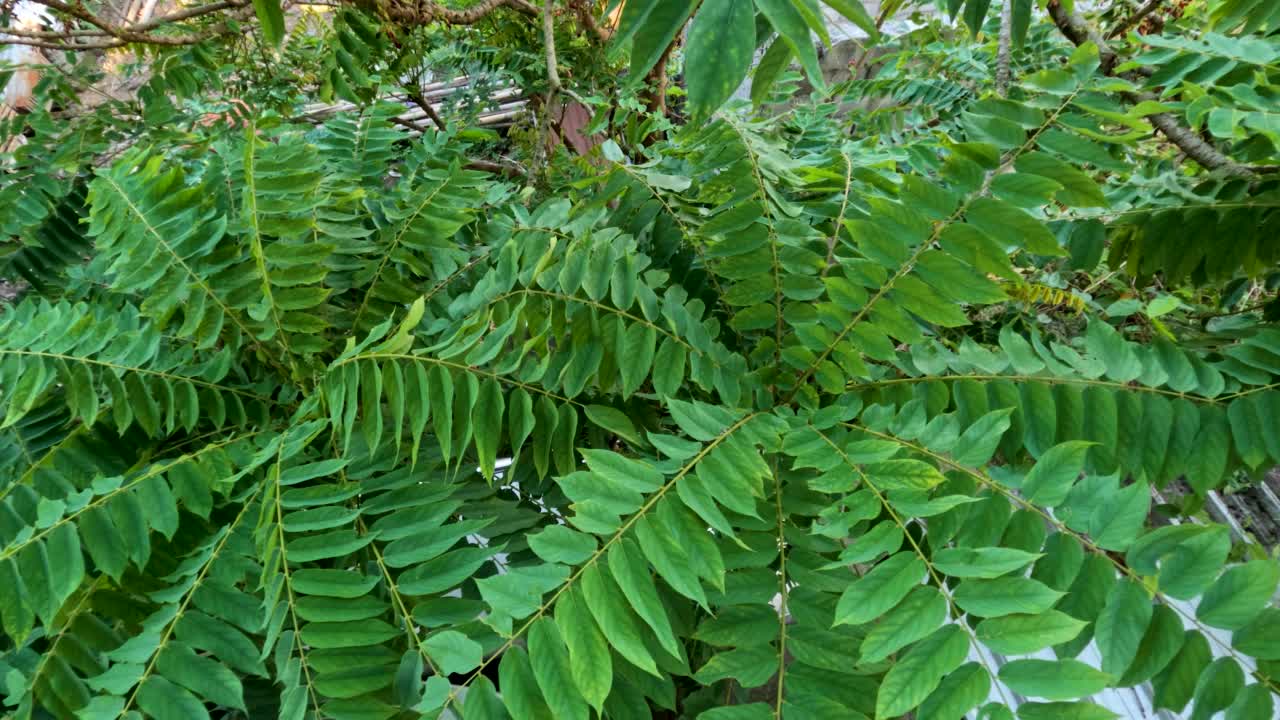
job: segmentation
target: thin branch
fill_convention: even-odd
[[[442,131],[446,130],[446,125],[444,121],[431,105],[425,98],[419,89],[410,89],[406,88],[406,95],[413,103],[423,110],[426,115],[438,129]]]
[[[57,0],[31,0],[36,4],[44,6],[92,26],[95,29],[70,29],[63,31],[42,31],[13,28],[0,29],[6,44],[27,45],[46,49],[80,51],[116,48],[132,43],[173,46],[193,45],[216,36],[232,32],[232,27],[225,21],[210,29],[183,35],[154,34],[148,31],[198,17],[233,9],[231,19],[244,19],[249,13],[247,6],[237,0],[225,0],[183,10],[135,24],[116,25],[90,12],[80,5],[73,5]],[[73,42],[72,38],[97,38],[89,42]]]
[[[414,132],[421,133],[425,132],[427,128],[415,122],[397,117],[392,117],[388,120],[393,124],[398,125]]]
[[[612,37],[613,31],[600,25],[593,13],[590,3],[585,0],[569,0],[569,5],[574,11],[583,27],[600,43],[607,43]]]
[[[530,17],[536,17],[540,14],[538,8],[526,0],[484,0],[469,8],[458,10],[445,7],[434,2],[417,3],[408,1],[388,2],[384,0],[354,0],[354,4],[377,11],[392,20],[407,24],[428,24],[436,21],[454,25],[470,25],[479,22],[495,11],[507,7]]]
[[[1098,48],[1100,60],[1100,68],[1104,75],[1111,75],[1118,61],[1117,55],[1107,44],[1105,39],[1080,15],[1067,9],[1059,0],[1049,0],[1047,7],[1051,19],[1065,37],[1077,46],[1092,43]]]
[[[1128,31],[1142,22],[1144,18],[1158,8],[1165,0],[1149,0],[1146,4],[1137,9],[1129,16],[1124,20],[1119,23],[1110,31],[1106,35],[1107,39],[1113,39],[1124,36]]]
[[[217,36],[236,31],[225,21],[214,28],[183,35],[156,34],[151,31],[195,18],[233,9],[229,20],[248,20],[253,9],[242,0],[222,0],[178,11],[134,24],[116,25],[89,11],[83,5],[62,0],[31,0],[36,4],[44,6],[94,27],[96,29],[76,29],[63,32],[1,29],[6,44],[25,45],[54,50],[82,51],[108,49],[134,44],[181,46],[196,44]],[[378,10],[394,21],[409,24],[428,24],[434,22],[457,25],[475,24],[499,9],[508,8],[531,17],[539,16],[538,8],[526,0],[485,0],[467,9],[451,9],[435,3],[381,2],[377,0],[350,0],[351,4]],[[91,42],[71,42],[76,37],[98,39]]]
[[[555,93],[559,91],[562,86],[558,70],[557,56],[555,44],[554,33],[553,0],[545,0],[545,6],[542,16],[543,34],[548,80],[548,93],[547,104],[549,109]]]
[[[995,78],[997,94],[1003,97],[1007,96],[1011,77],[1012,33],[1012,10],[1013,0],[1004,0],[1001,12],[1001,21],[999,33],[996,74]]]
[[[1210,170],[1219,170],[1229,176],[1250,177],[1256,174],[1254,170],[1229,158],[1183,125],[1170,113],[1157,113],[1147,116],[1152,125],[1189,157]],[[1047,8],[1054,23],[1064,35],[1076,45],[1092,43],[1097,47],[1101,64],[1100,68],[1104,74],[1111,75],[1120,58],[1102,36],[1079,15],[1066,9],[1059,0],[1049,0]],[[1154,94],[1143,92],[1124,92],[1125,99],[1134,103],[1158,100]],[[1127,79],[1137,79],[1141,73],[1126,74]]]
[[[516,179],[525,177],[527,172],[524,168],[515,163],[506,163],[481,159],[473,159],[466,162],[463,166],[467,169],[483,171],[502,175],[510,179]]]

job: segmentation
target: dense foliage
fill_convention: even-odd
[[[523,18],[390,29],[405,18],[345,8],[317,30],[286,30],[277,5],[254,2],[265,43],[247,36],[155,50],[138,96],[69,114],[82,85],[66,73],[47,76],[35,111],[7,121],[3,138],[25,135],[0,176],[5,276],[30,287],[0,314],[0,667],[6,713],[19,718],[702,718],[1108,718],[1097,693],[1149,684],[1157,706],[1199,718],[1270,719],[1280,706],[1280,563],[1261,546],[1207,519],[1206,498],[1247,487],[1280,460],[1280,330],[1270,324],[1277,267],[1280,22],[1238,0],[1201,4],[1153,35],[1078,40],[1058,17],[1083,20],[1053,0],[1047,20],[1014,2],[1013,88],[994,93],[1000,21],[983,1],[949,2],[979,38],[936,21],[886,44],[877,72],[838,82],[828,102],[780,104],[806,75],[820,88],[809,1],[705,2],[693,17],[683,58],[686,85],[668,90],[692,120],[642,99],[645,78],[696,6],[629,3],[607,48],[565,13],[555,30],[566,93],[597,109],[601,143],[584,158],[534,140],[463,129],[463,111],[445,129],[405,127],[377,96],[431,62],[488,69],[552,101],[541,35]],[[355,107],[312,124],[302,105],[332,92]],[[725,102],[760,49],[753,108]],[[473,159],[499,151],[529,163],[529,174],[488,172]],[[832,4],[875,31],[860,5]]]

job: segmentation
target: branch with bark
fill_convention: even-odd
[[[29,1],[92,27],[86,28],[69,28],[62,30],[37,30],[22,28],[0,28],[0,34],[5,36],[1,44],[27,45],[45,49],[79,51],[110,49],[131,44],[145,44],[167,46],[180,46],[196,44],[215,37],[235,32],[233,20],[242,21],[253,15],[252,7],[241,0],[225,0],[189,8],[134,23],[118,24],[90,11],[80,3],[71,4],[60,0],[31,0]],[[169,34],[153,32],[159,29],[168,29],[183,22],[204,16],[224,13],[230,11],[227,18],[211,27],[181,34]]]
[[[455,25],[471,25],[479,22],[498,10],[508,8],[532,18],[540,16],[539,8],[526,0],[483,0],[475,5],[464,9],[454,9],[445,7],[436,2],[414,2],[410,0],[354,0],[355,5],[372,9],[394,21],[405,24],[426,24],[437,22]]]
[[[1011,77],[1012,35],[1012,12],[1013,0],[1004,0],[1001,12],[1001,22],[998,41],[997,66],[995,81],[997,93],[1002,97],[1007,95]]]
[[[133,44],[167,46],[185,46],[241,31],[233,21],[247,21],[253,17],[253,9],[246,0],[223,0],[181,10],[135,23],[115,23],[87,9],[82,3],[59,0],[29,0],[54,11],[57,15],[88,26],[61,30],[39,30],[19,28],[0,28],[4,44],[27,45],[47,49],[77,51],[104,50]],[[374,10],[395,22],[417,25],[435,22],[457,25],[475,24],[501,9],[508,8],[528,17],[537,17],[541,14],[538,8],[526,0],[484,0],[466,9],[452,9],[435,2],[413,2],[406,0],[343,0],[358,6]],[[170,30],[196,18],[226,13],[226,19],[212,27],[183,33],[155,32]]]
[[[1250,177],[1255,175],[1255,170],[1226,156],[1191,130],[1183,126],[1171,113],[1157,113],[1146,117],[1150,123],[1189,157],[1208,169],[1232,176]],[[1059,0],[1049,0],[1047,8],[1051,19],[1065,37],[1077,45],[1092,43],[1098,48],[1101,70],[1108,75],[1113,74],[1120,58],[1098,31],[1077,13],[1067,10]],[[1145,92],[1125,92],[1125,99],[1133,103],[1159,100],[1154,94]],[[1140,82],[1142,73],[1133,72],[1122,75],[1127,79]]]
[[[1125,19],[1116,25],[1112,30],[1107,33],[1107,38],[1112,39],[1123,36],[1131,29],[1139,25],[1147,16],[1158,8],[1165,0],[1148,0],[1148,2],[1138,8]]]

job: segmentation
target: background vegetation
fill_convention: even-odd
[[[33,48],[41,79],[29,102],[2,122],[0,274],[23,290],[0,314],[0,671],[6,714],[19,718],[786,718],[1112,718],[1098,692],[1147,686],[1156,706],[1195,718],[1272,719],[1280,686],[1280,563],[1249,531],[1212,522],[1205,503],[1253,488],[1280,459],[1279,329],[1280,7],[1266,0],[1116,3],[948,0],[928,13],[901,0],[872,9],[844,0],[634,0],[618,8],[585,2],[359,0],[322,5],[232,0],[131,15],[106,5],[38,0],[3,7],[8,46]],[[498,132],[480,122],[501,90],[527,99],[518,121]],[[852,51],[828,32],[838,14],[867,35]],[[424,90],[464,72],[473,81],[442,104]],[[913,31],[882,35],[891,19],[916,12]]]

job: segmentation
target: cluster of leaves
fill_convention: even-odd
[[[236,127],[154,128],[103,160],[112,131],[104,122],[77,152],[62,127],[35,133],[1,186],[7,232],[23,238],[7,267],[34,287],[0,315],[0,585],[0,667],[6,712],[20,718],[702,718],[1110,718],[1097,693],[1149,684],[1158,707],[1199,717],[1273,718],[1280,686],[1280,563],[1204,516],[1204,502],[1234,479],[1280,465],[1280,331],[1253,320],[1199,328],[1191,314],[1201,292],[1184,283],[1261,277],[1275,268],[1274,189],[1265,182],[1164,173],[1145,118],[1158,110],[1220,125],[1243,91],[1213,82],[1200,106],[1126,106],[1116,94],[1142,89],[1100,73],[1096,48],[1074,51],[1031,30],[1020,84],[1008,99],[986,93],[971,50],[930,45],[933,60],[967,85],[919,129],[849,139],[830,110],[799,109],[780,118],[709,112],[724,99],[689,75],[690,102],[705,118],[647,146],[611,138],[545,195],[465,166],[471,148],[452,130],[412,138],[391,121],[401,109],[371,103],[312,128],[257,107]],[[1266,77],[1265,41],[1222,19],[1215,34],[1151,44],[1173,64]],[[378,83],[357,60],[394,52],[349,8],[339,18],[321,81],[361,104]],[[694,4],[628,3],[618,37],[640,78],[660,25],[683,26]],[[698,44],[748,18],[749,51],[757,38],[752,4],[705,2],[694,16],[686,67],[716,74]],[[1152,242],[1192,230],[1171,217],[1194,195],[1201,228],[1232,212],[1233,251],[1174,252]],[[805,65],[810,4],[757,0],[755,7]],[[905,61],[863,90],[914,102]],[[1260,140],[1232,133],[1219,139],[1243,158],[1267,157]],[[142,105],[185,118],[193,107],[159,91]],[[1210,18],[1233,14],[1239,0],[1214,5]]]

